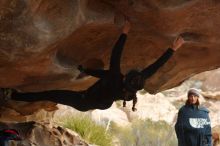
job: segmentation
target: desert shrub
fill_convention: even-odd
[[[81,137],[90,143],[95,144],[99,146],[112,146],[112,135],[107,131],[106,131],[105,127],[97,124],[88,116],[82,115],[78,115],[76,116],[62,118],[61,122],[60,122],[64,127],[72,130],[79,134]]]
[[[172,127],[165,122],[163,121],[158,122],[154,122],[150,120],[137,120],[133,122],[132,121],[132,125],[124,128],[120,127],[120,128],[113,124],[111,128],[111,132],[117,137],[121,146],[173,146],[177,145],[177,142],[175,134],[173,127]]]

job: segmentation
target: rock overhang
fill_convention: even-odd
[[[1,35],[0,38],[0,71],[1,77],[0,82],[2,87],[16,88],[22,91],[37,91],[53,89],[59,89],[82,90],[87,88],[97,80],[91,77],[79,80],[75,80],[79,72],[76,67],[79,63],[92,67],[97,67],[97,63],[103,63],[106,70],[108,67],[111,49],[120,33],[120,29],[123,22],[122,13],[130,17],[132,26],[122,57],[121,64],[122,72],[125,73],[131,69],[142,69],[153,62],[157,58],[171,45],[174,38],[178,35],[182,35],[186,42],[182,48],[178,50],[172,58],[154,75],[145,82],[145,89],[151,93],[158,92],[176,86],[194,74],[220,67],[219,60],[220,56],[219,49],[219,34],[220,14],[218,11],[220,7],[220,3],[216,1],[182,0],[177,2],[173,0],[164,1],[158,0],[142,1],[136,0],[122,1],[90,0],[78,0],[74,1],[70,0],[58,1],[60,0],[34,1],[15,0],[11,1],[2,0],[1,3],[2,10],[0,14]],[[91,59],[96,61],[91,63]]]

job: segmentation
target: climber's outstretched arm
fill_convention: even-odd
[[[175,51],[176,51],[183,45],[184,41],[182,37],[180,36],[178,36],[174,41],[172,47],[173,48],[168,48],[166,52],[158,59],[152,64],[148,66],[148,67],[141,71],[142,74],[144,78],[145,79],[149,78],[151,76],[161,67],[169,60]]]

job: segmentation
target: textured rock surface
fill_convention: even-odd
[[[16,129],[19,133],[23,140],[18,142],[12,141],[11,140],[11,145],[16,146],[28,146],[32,145],[37,146],[82,146],[88,146],[76,133],[67,129],[61,127],[54,124],[46,123],[42,123],[29,122],[25,123],[19,123],[15,124],[11,123],[4,124],[6,123],[0,123],[0,129],[11,128]]]
[[[182,0],[178,1],[172,0],[108,0],[41,0],[37,1],[33,0],[1,0],[0,5],[0,83],[1,87],[11,87],[25,91],[36,91],[50,89],[64,89],[79,90],[84,89],[93,84],[96,79],[92,78],[88,78],[81,80],[75,79],[79,72],[75,69],[77,64],[82,64],[92,67],[96,67],[98,62],[103,62],[105,68],[108,68],[109,60],[111,49],[120,32],[120,27],[123,21],[121,13],[122,12],[131,18],[132,28],[125,49],[123,53],[121,66],[124,73],[133,68],[141,69],[150,64],[164,52],[166,48],[170,46],[175,36],[181,34],[187,42],[175,55],[170,61],[145,83],[145,89],[151,92],[157,92],[169,88],[174,87],[193,74],[208,70],[214,69],[220,66],[219,60],[220,56],[219,49],[220,45],[219,42],[220,34],[219,30],[220,22],[220,3],[216,0]],[[11,109],[20,109],[22,113],[26,113],[14,103]],[[43,107],[40,105],[35,105],[36,109]]]

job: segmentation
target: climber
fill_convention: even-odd
[[[119,100],[124,100],[124,106],[126,105],[125,101],[133,100],[133,105],[132,110],[134,111],[136,110],[135,105],[137,102],[136,92],[144,87],[144,81],[151,76],[164,64],[165,64],[172,55],[177,49],[181,47],[184,41],[180,36],[176,38],[173,44],[172,48],[167,49],[167,50],[159,59],[149,66],[141,71],[133,70],[129,71],[125,76],[121,72],[120,65],[120,61],[125,42],[129,31],[131,26],[130,21],[126,20],[123,28],[122,33],[113,48],[110,60],[110,65],[109,70],[95,70],[84,68],[79,65],[78,69],[82,72],[95,77],[99,78],[99,80],[86,90],[82,91],[60,90],[53,90],[38,92],[28,92],[24,93],[16,91],[11,89],[11,93],[5,96],[7,100],[7,97],[17,101],[27,101],[29,102],[46,100],[62,104],[71,106],[81,111],[86,111],[92,109],[106,109],[110,107],[114,101]]]

